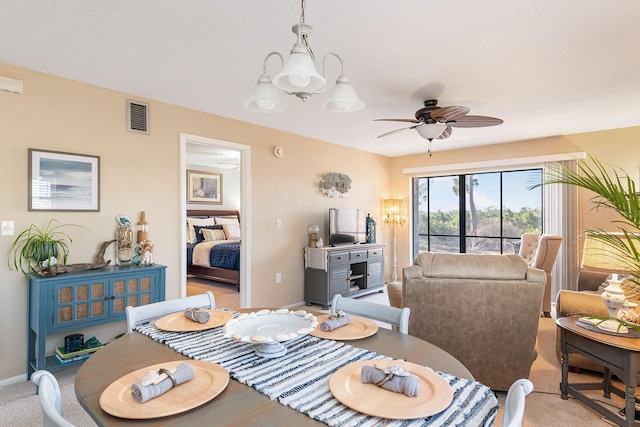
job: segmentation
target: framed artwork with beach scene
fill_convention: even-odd
[[[33,149],[29,149],[29,164],[28,211],[99,211],[99,169],[100,157],[94,156]]]
[[[214,173],[201,171],[189,170],[187,172],[187,203],[222,204],[222,175]]]

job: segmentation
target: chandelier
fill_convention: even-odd
[[[323,59],[323,72],[321,76],[317,71],[314,62],[315,56],[308,42],[308,37],[314,28],[305,23],[305,0],[302,0],[300,22],[292,27],[292,31],[296,35],[297,39],[290,52],[290,56],[285,60],[279,52],[271,52],[264,58],[263,71],[250,98],[243,103],[245,108],[254,112],[273,113],[283,111],[287,106],[280,96],[278,90],[279,89],[290,95],[294,95],[305,101],[313,95],[323,93],[327,90],[326,75],[326,62],[328,57],[332,56],[338,59],[341,67],[341,71],[328,99],[323,104],[323,109],[333,112],[353,112],[363,109],[365,105],[357,96],[355,90],[348,79],[344,74],[344,64],[339,55],[333,52],[326,53]],[[281,58],[281,71],[272,79],[266,72],[267,62],[273,55]]]

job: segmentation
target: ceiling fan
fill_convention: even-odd
[[[457,127],[461,128],[495,126],[503,123],[502,119],[485,116],[466,115],[471,110],[466,107],[459,106],[439,107],[436,100],[431,99],[424,101],[424,107],[416,111],[415,115],[415,119],[374,119],[374,121],[387,121],[411,123],[414,125],[394,130],[380,135],[376,138],[381,138],[406,130],[414,129],[424,138],[429,140],[429,147],[428,151],[431,156],[431,141],[434,139],[444,139],[450,136],[452,132],[452,127]]]

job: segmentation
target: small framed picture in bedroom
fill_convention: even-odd
[[[210,172],[189,170],[187,172],[187,203],[219,204],[223,204],[222,197],[222,175]]]

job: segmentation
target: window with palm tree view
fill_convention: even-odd
[[[413,256],[423,251],[465,253],[518,253],[520,237],[523,233],[542,233],[542,191],[541,186],[529,190],[532,183],[541,183],[542,169],[523,170],[453,175],[448,176],[413,178],[413,185],[413,243]]]

